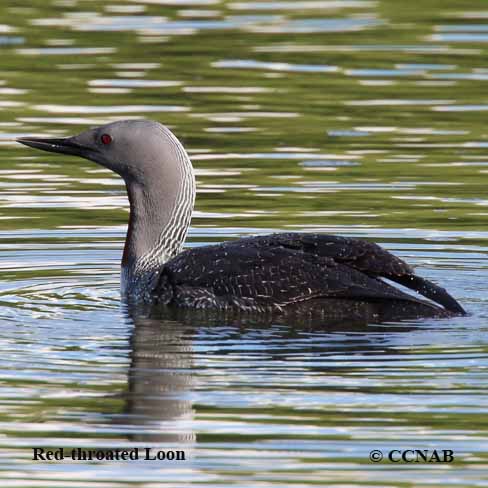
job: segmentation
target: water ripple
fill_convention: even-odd
[[[323,73],[334,72],[338,70],[338,66],[316,65],[308,65],[284,63],[268,62],[262,62],[254,60],[223,60],[212,63],[212,67],[221,68],[248,69],[262,69],[276,71],[305,72],[314,72]]]
[[[343,0],[339,1],[333,0],[307,0],[294,2],[286,1],[272,1],[250,2],[232,2],[227,5],[232,9],[239,10],[278,10],[282,11],[291,10],[319,10],[330,9],[335,10],[347,8],[372,8],[377,5],[377,1],[359,0]]]
[[[52,113],[83,114],[125,114],[145,112],[180,112],[189,111],[188,107],[181,106],[161,105],[127,105],[117,106],[113,105],[101,106],[76,106],[47,104],[45,105],[35,105],[33,108],[40,111]]]

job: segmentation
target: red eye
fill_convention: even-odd
[[[101,137],[101,142],[105,145],[111,144],[112,140],[111,136],[107,134],[103,134]]]

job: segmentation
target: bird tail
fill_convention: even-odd
[[[456,314],[463,315],[467,314],[461,305],[443,288],[421,277],[408,274],[410,275],[394,276],[388,276],[388,278],[408,288],[416,291],[427,298],[443,306],[447,310]]]

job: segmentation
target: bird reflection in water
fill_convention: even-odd
[[[324,317],[312,314],[318,310],[313,308],[308,315],[302,310],[291,316],[273,316],[234,314],[201,310],[197,311],[151,306],[140,306],[129,308],[128,314],[134,325],[131,340],[131,361],[128,377],[128,389],[125,400],[125,414],[122,421],[127,425],[131,441],[162,444],[188,449],[196,443],[194,396],[197,380],[194,345],[197,335],[204,333],[217,334],[221,342],[223,329],[232,336],[231,342],[237,341],[249,345],[249,340],[256,340],[256,332],[265,333],[269,347],[266,353],[282,357],[289,348],[293,354],[306,334],[312,331],[317,342],[309,343],[310,349],[301,349],[302,353],[313,354],[330,354],[331,350],[338,347],[337,339],[331,343],[326,338],[341,336],[348,337],[341,346],[341,353],[353,353],[364,352],[365,347],[379,354],[395,354],[395,349],[385,348],[385,339],[392,330],[396,334],[413,330],[418,326],[414,323],[373,324],[367,315],[359,314],[356,320],[342,317]],[[392,305],[391,314],[381,316],[382,320],[395,321],[402,312]],[[350,340],[353,331],[357,340]],[[331,371],[324,371],[325,376]]]
[[[131,361],[128,377],[128,388],[126,400],[126,416],[124,421],[131,424],[130,429],[134,433],[129,437],[134,441],[155,442],[160,446],[164,443],[176,448],[191,447],[196,439],[192,428],[194,413],[190,396],[194,381],[193,370],[192,327],[160,315],[149,316],[132,311],[130,315],[134,323],[134,327],[130,341],[131,345]]]

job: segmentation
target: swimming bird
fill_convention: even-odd
[[[244,238],[219,244],[182,250],[192,215],[196,190],[192,164],[183,146],[171,131],[160,123],[147,120],[122,120],[91,129],[68,138],[41,138],[25,137],[18,139],[21,144],[50,152],[79,156],[93,161],[121,176],[125,183],[130,204],[130,215],[121,266],[121,294],[130,302],[147,302],[179,307],[257,312],[282,311],[305,304],[316,305],[323,309],[343,307],[346,313],[361,304],[379,312],[397,306],[405,316],[444,316],[465,314],[463,307],[441,287],[415,274],[410,266],[375,243],[330,235],[302,233],[282,233]],[[412,289],[438,305],[405,292],[389,283],[386,279]]]

